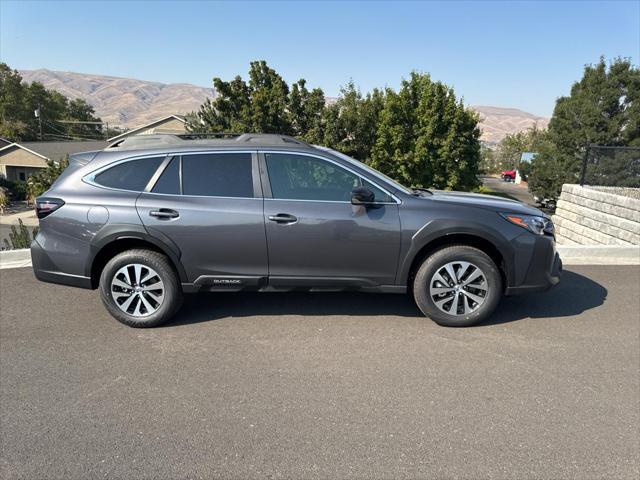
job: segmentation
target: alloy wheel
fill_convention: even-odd
[[[129,315],[136,317],[143,317],[148,316],[156,312],[160,307],[164,300],[165,289],[164,284],[158,273],[148,266],[141,264],[128,264],[118,270],[112,278],[110,291],[113,299],[120,310]]]
[[[430,280],[429,291],[431,298],[436,307],[443,312],[450,315],[466,315],[474,312],[484,303],[488,292],[488,284],[484,273],[479,267],[469,262],[461,261],[454,261],[446,264],[437,270]]]

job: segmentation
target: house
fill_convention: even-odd
[[[33,174],[46,167],[49,160],[57,162],[72,154],[86,151],[101,150],[107,147],[108,143],[104,141],[65,141],[61,142],[46,142],[0,143],[0,176],[12,181],[25,181]]]
[[[184,116],[176,115],[170,115],[168,116],[147,124],[135,128],[127,131],[117,136],[107,139],[110,143],[122,140],[129,136],[138,135],[143,135],[163,133],[178,134],[186,133],[186,119]]]

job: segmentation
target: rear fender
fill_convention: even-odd
[[[122,240],[133,239],[143,241],[153,245],[170,258],[178,273],[182,283],[188,282],[187,276],[180,260],[181,256],[181,252],[175,243],[165,235],[155,230],[152,236],[142,225],[128,224],[110,224],[101,229],[92,240],[90,248],[90,257],[87,263],[85,275],[91,276],[94,262],[99,252],[111,243]]]

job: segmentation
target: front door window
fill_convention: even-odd
[[[273,153],[266,153],[265,157],[273,199],[292,200],[327,201],[350,202],[351,192],[355,187],[364,186],[373,191],[375,195],[375,201],[384,203],[393,201],[388,194],[361,177],[331,162],[317,158],[304,155]]]

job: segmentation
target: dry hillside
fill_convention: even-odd
[[[171,114],[185,114],[198,109],[207,97],[214,97],[214,89],[185,84],[169,84],[116,77],[39,69],[19,71],[26,82],[39,81],[48,88],[57,90],[69,98],[83,98],[94,107],[98,116],[112,125],[128,128],[144,124],[161,117]],[[472,108],[480,113],[482,120],[483,140],[492,143],[497,142],[507,134],[523,130],[535,124],[542,128],[547,125],[548,119],[515,109],[489,106],[476,106]]]
[[[517,109],[488,106],[472,106],[471,108],[478,112],[481,118],[480,126],[483,132],[482,136],[482,140],[489,143],[497,143],[509,133],[513,133],[527,129],[535,125],[539,128],[545,128],[548,124],[550,118],[544,117],[540,117]]]
[[[114,126],[131,127],[147,123],[161,117],[172,114],[184,114],[198,109],[207,97],[213,97],[213,89],[186,84],[170,84],[107,76],[66,72],[60,72],[41,69],[30,71],[19,71],[26,82],[39,81],[48,88],[57,90],[69,98],[83,98],[94,107],[97,115]]]

